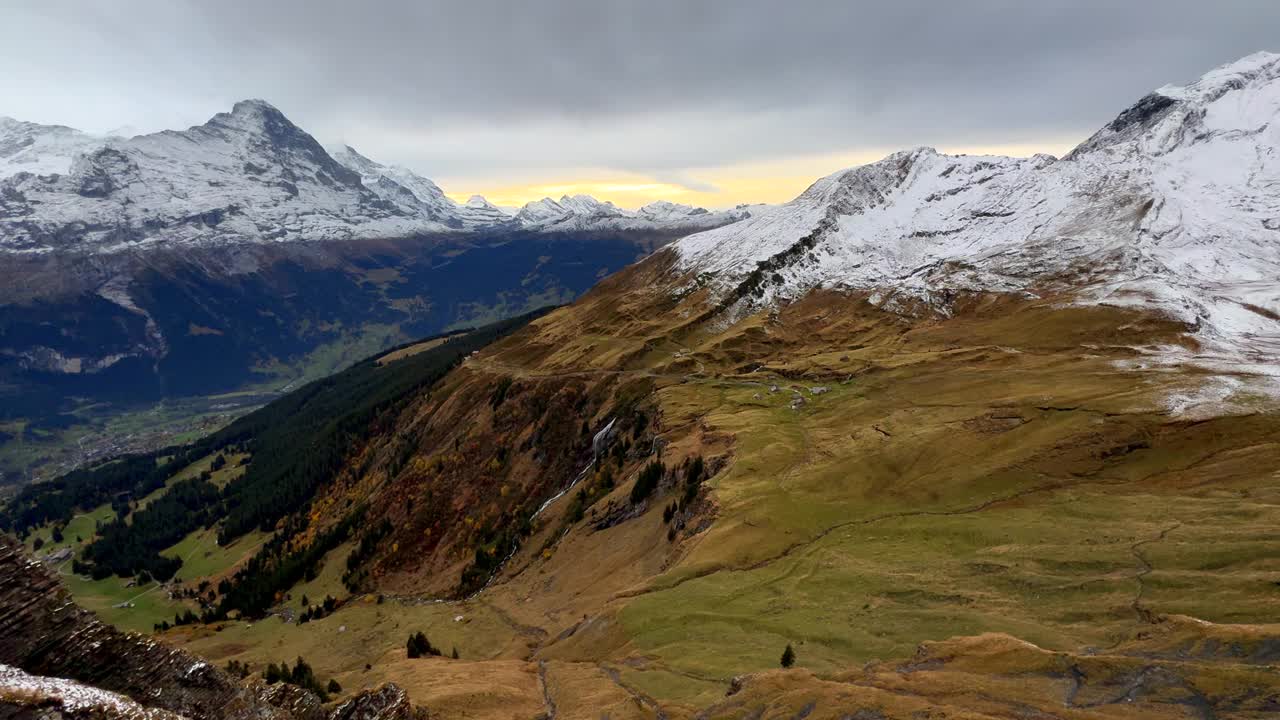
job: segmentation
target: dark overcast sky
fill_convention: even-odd
[[[1162,1],[1060,2],[1049,0],[949,2],[462,2],[286,0],[111,0],[0,0],[0,18],[7,27],[0,49],[0,114],[100,131],[126,125],[145,130],[193,125],[247,96],[267,99],[324,142],[346,141],[381,161],[403,164],[432,177],[489,185],[592,176],[634,176],[706,190],[727,170],[794,158],[879,151],[923,143],[940,147],[1049,146],[1084,137],[1151,88],[1192,79],[1214,66],[1261,49],[1280,50],[1280,1]]]

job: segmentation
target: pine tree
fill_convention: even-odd
[[[454,659],[459,659],[459,655],[456,646],[452,648],[451,658]]]
[[[327,691],[332,694],[340,693],[342,689],[339,683],[334,679],[330,679],[327,685]]]
[[[656,488],[664,473],[664,466],[658,461],[652,461],[642,469],[633,486],[630,495],[631,504],[636,504],[647,498]]]
[[[791,644],[788,643],[781,657],[780,663],[782,668],[789,668],[793,666],[796,659],[796,655]]]
[[[443,653],[431,644],[425,634],[420,631],[409,636],[406,646],[408,658],[416,658],[428,656],[439,656]]]

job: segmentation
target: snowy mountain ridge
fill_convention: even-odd
[[[925,300],[945,312],[947,298],[959,291],[1037,292],[1067,289],[1079,302],[1141,306],[1158,310],[1198,328],[1199,361],[1280,380],[1280,212],[1280,54],[1258,53],[1215,69],[1189,85],[1163,87],[1138,101],[1061,160],[1045,155],[1023,158],[944,155],[922,147],[821,178],[796,199],[731,225],[686,237],[674,244],[679,267],[723,294],[754,277],[754,287],[739,303],[741,310],[794,299],[817,287],[869,291],[874,302],[893,306],[904,300]]]
[[[514,217],[478,196],[461,205],[453,201],[433,182],[404,168],[382,165],[345,146],[330,152],[264,100],[247,100],[193,128],[130,137],[89,135],[73,129],[0,118],[0,253],[43,253],[57,250],[97,253],[166,246],[204,246],[237,243],[382,239],[471,232],[624,230],[692,232],[734,220],[743,213],[709,213],[703,210],[630,213],[583,195],[548,207],[539,216],[535,202]]]
[[[0,116],[0,179],[24,172],[40,175],[68,172],[73,160],[77,155],[100,147],[110,139],[119,135],[97,136],[64,126],[46,125],[16,120],[8,117]]]
[[[588,195],[562,196],[558,201],[548,198],[526,203],[515,216],[515,220],[526,227],[545,230],[580,230],[589,228],[627,230],[657,227],[702,230],[726,225],[750,216],[751,211],[743,207],[714,212],[701,208],[664,201],[651,203],[633,211],[622,209],[607,201],[600,201]]]
[[[364,156],[349,146],[330,151],[331,156],[343,166],[360,174],[363,186],[392,203],[404,202],[416,207],[424,218],[454,228],[463,227],[456,217],[456,206],[435,183],[404,168],[383,165]]]
[[[66,174],[36,175],[21,173],[0,182],[0,246],[9,251],[45,251],[55,249],[110,251],[164,244],[207,244],[305,239],[324,240],[403,236],[448,228],[423,216],[408,197],[395,202],[364,187],[359,175],[332,159],[321,146],[271,105],[261,101],[241,101],[228,113],[219,113],[206,123],[183,131],[171,131],[114,140],[75,156]]]

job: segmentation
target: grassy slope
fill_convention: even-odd
[[[164,486],[150,493],[138,501],[134,511],[140,511],[160,497],[171,487],[178,482],[197,477],[202,473],[210,469],[217,454],[211,454],[192,463],[176,473],[166,481]],[[228,453],[224,455],[226,464],[216,472],[211,473],[210,481],[215,485],[221,488],[245,471],[240,462],[249,456],[244,453]]]
[[[37,537],[44,543],[38,554],[49,554],[67,546],[77,551],[92,540],[96,533],[97,524],[107,522],[114,519],[114,513],[109,505],[102,505],[90,512],[77,514],[70,520],[63,531],[63,540],[60,544],[52,541],[53,526],[46,526],[33,530],[25,542],[28,549],[33,549]]]
[[[174,615],[187,609],[200,610],[195,604],[187,601],[171,600],[159,584],[130,585],[130,581],[116,577],[94,580],[72,574],[70,560],[59,565],[58,572],[79,604],[96,612],[105,621],[126,630],[149,632],[161,621],[172,621]],[[175,577],[179,580],[193,584],[204,578],[216,579],[250,554],[267,536],[257,531],[245,536],[226,548],[216,547],[216,530],[197,530],[166,551],[164,555],[183,557],[184,564]],[[44,555],[68,546],[77,553],[95,538],[96,523],[110,521],[114,516],[110,505],[102,505],[91,512],[76,514],[63,530],[63,543],[52,543],[52,526],[35,529],[27,540],[27,548],[32,548],[36,538],[42,538],[46,543],[37,554]],[[207,456],[179,471],[161,488],[139,500],[137,508],[141,509],[161,495],[175,482],[195,476],[208,469],[214,456]],[[213,482],[224,483],[244,470],[237,463],[243,455],[229,455],[227,465],[214,474]]]
[[[1278,599],[1267,580],[1280,570],[1280,538],[1270,531],[1280,520],[1280,487],[1255,468],[1280,466],[1275,420],[1226,419],[1203,431],[1169,428],[1156,399],[1186,379],[1139,386],[1103,358],[1068,352],[1045,355],[952,346],[945,353],[898,347],[889,366],[854,347],[836,356],[820,347],[800,365],[822,365],[821,377],[852,379],[781,382],[779,393],[715,381],[686,383],[663,390],[664,405],[676,420],[684,413],[735,437],[735,460],[714,482],[721,511],[716,524],[682,561],[623,606],[619,616],[638,652],[660,656],[676,671],[721,682],[738,673],[774,668],[783,646],[795,642],[805,666],[825,673],[872,659],[909,656],[919,642],[999,630],[1056,649],[1112,645],[1143,623],[1133,603],[1142,589],[1142,606],[1222,622],[1268,621]],[[691,691],[658,681],[652,689],[668,695]],[[790,408],[794,387],[806,401],[800,409]],[[1194,589],[1211,585],[1221,590],[1213,598]],[[819,384],[831,390],[816,397],[807,390]],[[859,372],[869,360],[879,366],[873,373]],[[1152,446],[1127,450],[1134,441]]]
[[[225,547],[217,545],[217,530],[213,528],[194,531],[178,543],[162,552],[165,557],[182,557],[183,564],[174,577],[188,584],[197,583],[202,579],[219,579],[242,561],[248,559],[268,537],[266,533],[255,531],[238,538]]]
[[[165,621],[172,622],[176,613],[180,613],[189,608],[195,611],[199,609],[194,604],[183,601],[170,600],[162,587],[155,582],[129,587],[127,581],[114,577],[96,581],[66,573],[62,578],[78,604],[97,613],[102,620],[123,630],[147,633],[151,632],[155,624]]]
[[[1133,356],[1127,348],[1081,347],[1080,341],[1178,342],[1168,325],[1105,311],[1015,307],[945,322],[881,327],[843,306],[793,307],[777,326],[752,317],[725,331],[651,341],[636,372],[657,377],[665,422],[677,453],[689,428],[733,437],[732,460],[714,481],[717,518],[710,530],[685,542],[657,576],[633,585],[620,582],[602,610],[622,626],[548,645],[548,656],[646,658],[623,669],[624,678],[647,693],[687,707],[702,706],[736,674],[774,669],[785,643],[795,643],[804,667],[828,674],[874,658],[908,657],[921,641],[996,631],[1008,633],[1057,650],[1112,646],[1149,626],[1146,614],[1182,613],[1218,623],[1260,623],[1274,618],[1280,537],[1272,531],[1280,521],[1280,422],[1268,414],[1196,423],[1165,415],[1162,400],[1202,382],[1194,371],[1159,374],[1122,372],[1116,362]],[[558,631],[566,614],[549,612],[607,578],[589,564],[620,570],[633,562],[623,549],[596,558],[570,537],[530,580],[494,589],[494,599],[526,622]],[[559,314],[564,324],[554,352],[537,356],[538,370],[588,366],[603,353],[596,339]],[[661,544],[658,533],[617,528],[594,535],[594,546]],[[791,408],[797,389],[806,402]],[[535,588],[554,593],[540,602]]]
[[[674,718],[709,706],[728,707],[724,689],[736,674],[761,673],[742,697],[775,705],[782,717],[820,700],[819,718],[855,707],[910,713],[944,705],[1000,716],[1033,708],[1075,717],[1125,716],[1115,705],[1077,713],[1061,700],[1069,663],[1088,665],[1092,684],[1116,679],[1113,703],[1155,657],[1184,657],[1170,672],[1227,695],[1257,683],[1260,698],[1277,687],[1240,658],[1185,657],[1186,648],[1248,630],[1264,644],[1280,632],[1262,624],[1275,619],[1280,550],[1280,421],[1266,413],[1194,422],[1165,414],[1163,399],[1203,380],[1189,368],[1154,374],[1120,369],[1134,345],[1181,342],[1175,327],[1115,310],[1071,310],[1047,302],[981,308],[946,321],[906,321],[846,300],[818,297],[787,309],[778,323],[758,315],[731,325],[680,333],[660,324],[684,315],[607,304],[607,293],[538,321],[538,340],[509,343],[464,368],[458,378],[588,376],[645,378],[656,383],[669,462],[695,450],[728,462],[712,481],[713,525],[669,544],[657,500],[644,516],[598,532],[580,525],[541,554],[535,541],[510,564],[525,571],[504,577],[473,602],[424,604],[356,598],[328,618],[299,627],[276,620],[172,632],[169,637],[219,662],[233,657],[259,665],[300,654],[350,690],[392,678],[425,704],[477,718],[537,713],[550,692],[563,716],[576,704],[651,717],[654,699]],[[404,659],[404,637],[419,629],[445,649],[457,644],[464,662]],[[938,661],[912,677],[896,670],[922,643],[983,634],[981,640],[942,643]],[[346,552],[331,551],[317,580],[304,588],[314,603],[333,585]],[[795,644],[802,670],[771,672],[787,642]],[[537,540],[558,529],[564,502],[551,506]],[[1152,717],[1182,717],[1177,701],[1145,710]],[[1174,614],[1193,616],[1216,624],[1153,619]],[[879,658],[883,670],[850,671]]]
[[[175,613],[194,606],[185,602],[170,600],[158,583],[130,586],[130,581],[116,577],[94,580],[72,574],[70,559],[58,565],[57,571],[77,602],[82,606],[95,612],[105,621],[125,630],[150,632],[157,623],[172,619]],[[31,548],[36,537],[43,537],[47,544],[36,554],[44,555],[65,547],[71,548],[77,553],[95,537],[96,523],[109,521],[115,516],[109,505],[102,505],[91,512],[76,514],[63,531],[63,543],[51,543],[52,527],[45,527],[33,531],[27,541],[27,547]]]
[[[341,579],[346,570],[346,561],[355,545],[355,541],[348,541],[327,552],[321,561],[321,568],[314,579],[297,584],[290,592],[293,604],[297,605],[300,610],[305,608],[300,604],[305,596],[311,605],[319,605],[326,597],[343,598],[349,594]]]

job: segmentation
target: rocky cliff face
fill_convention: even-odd
[[[0,717],[53,717],[42,714],[52,710],[72,718],[144,718],[158,720],[181,717],[203,720],[406,720],[415,716],[405,692],[392,685],[358,695],[333,709],[325,708],[313,694],[290,685],[242,684],[229,675],[185,651],[174,649],[142,636],[120,632],[74,604],[64,587],[44,566],[28,556],[9,538],[0,539]]]

